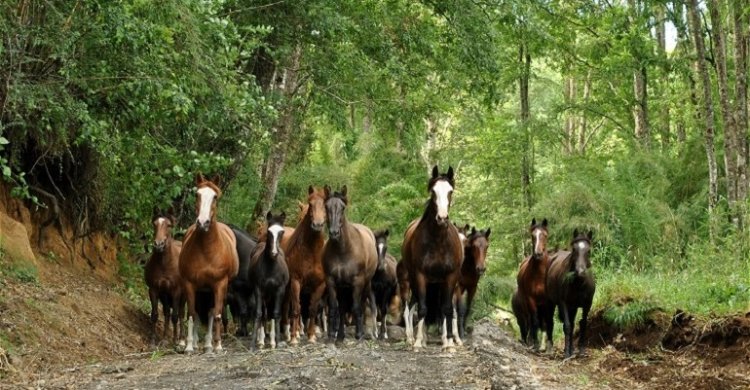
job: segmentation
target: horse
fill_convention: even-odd
[[[458,225],[456,223],[452,223],[457,230],[462,243],[464,245],[468,237],[470,229],[470,225],[466,224],[462,227]]]
[[[486,257],[489,244],[489,237],[492,229],[480,230],[472,229],[466,240],[464,247],[464,259],[461,266],[460,275],[456,291],[455,304],[458,309],[458,323],[453,325],[458,327],[459,338],[463,339],[466,333],[465,328],[466,319],[470,312],[472,303],[476,293],[479,280],[486,270]],[[461,298],[466,294],[465,301]]]
[[[511,305],[513,313],[516,319],[519,329],[520,337],[520,341],[525,344],[528,336],[529,328],[530,316],[528,312],[527,307],[524,303],[520,294],[516,288],[511,298]]]
[[[548,222],[546,217],[539,225],[534,217],[531,222],[529,230],[532,237],[533,254],[525,258],[520,265],[517,277],[517,282],[519,298],[523,307],[522,313],[528,313],[528,334],[521,334],[522,339],[527,345],[531,342],[535,351],[539,349],[538,331],[543,326],[547,334],[546,351],[550,351],[552,347],[552,328],[551,307],[547,301],[545,290],[546,277],[550,262],[549,254],[546,248],[548,233]]]
[[[229,283],[226,299],[234,320],[237,325],[236,336],[238,337],[247,336],[247,325],[250,314],[249,309],[255,305],[251,300],[254,289],[251,278],[250,267],[253,253],[258,244],[258,239],[252,236],[245,230],[241,228],[230,224],[229,226],[235,235],[236,239],[236,248],[239,259],[239,270],[237,276],[231,279]],[[226,322],[222,323],[226,328]]]
[[[577,228],[573,234],[570,251],[558,251],[552,257],[552,263],[547,274],[546,283],[546,294],[550,303],[558,307],[558,315],[562,323],[565,337],[565,358],[572,356],[573,350],[573,332],[577,310],[581,307],[582,315],[579,325],[580,327],[578,347],[580,356],[584,354],[588,316],[592,303],[595,290],[595,279],[589,270],[591,266],[590,254],[593,235],[592,230],[585,234],[579,234]]]
[[[278,343],[278,336],[280,332],[279,324],[289,280],[289,272],[283,250],[280,244],[285,233],[284,229],[285,213],[275,216],[269,211],[266,218],[268,228],[263,240],[257,245],[253,254],[249,272],[254,285],[253,301],[255,305],[255,314],[254,331],[257,337],[256,345],[262,348],[264,344],[264,334],[262,330],[261,319],[264,313],[264,307],[266,314],[265,319],[271,321],[270,334],[270,345],[273,350]]]
[[[325,243],[324,228],[326,221],[326,210],[325,206],[326,194],[321,190],[309,185],[308,190],[308,201],[306,207],[302,206],[303,217],[297,225],[286,244],[282,243],[282,248],[286,256],[290,277],[290,281],[287,294],[290,328],[290,345],[297,345],[299,332],[301,313],[300,294],[309,295],[307,335],[309,343],[316,343],[315,326],[315,319],[318,314],[320,302],[326,290],[326,278],[322,262],[323,248]]]
[[[161,302],[164,319],[163,337],[167,337],[170,320],[172,324],[172,341],[174,345],[181,336],[181,326],[178,326],[178,319],[182,319],[184,307],[184,300],[182,294],[182,282],[179,270],[179,260],[182,242],[173,239],[171,231],[176,221],[170,212],[163,216],[156,208],[152,221],[154,228],[154,242],[152,254],[145,266],[144,278],[149,291],[149,296],[151,304],[152,343],[156,343],[157,335],[158,311],[158,303]]]
[[[402,261],[407,272],[412,293],[412,299],[416,298],[418,305],[418,323],[416,340],[414,340],[411,315],[405,309],[407,341],[417,350],[426,344],[424,332],[424,320],[427,314],[427,292],[428,284],[435,284],[438,289],[438,299],[441,310],[440,317],[443,321],[443,350],[451,352],[455,350],[452,336],[453,297],[464,255],[463,245],[456,228],[450,223],[448,214],[454,187],[454,172],[451,166],[446,174],[440,174],[437,166],[434,165],[428,187],[431,197],[426,206],[422,217],[411,222],[405,233],[402,248]]]
[[[328,334],[329,340],[344,341],[346,316],[349,305],[356,322],[356,339],[361,340],[364,334],[363,327],[363,305],[371,295],[371,280],[377,268],[378,259],[374,234],[367,226],[348,222],[345,214],[348,203],[346,184],[337,192],[332,192],[327,184],[324,188],[325,197],[326,221],[329,238],[323,249],[323,261],[329,304],[329,319]],[[377,324],[375,302],[371,298],[372,325]]]
[[[380,322],[380,331],[378,334],[379,339],[387,339],[387,319],[389,306],[396,292],[398,284],[397,277],[397,263],[394,257],[387,252],[387,240],[389,236],[389,229],[382,231],[378,231],[374,233],[378,258],[378,265],[372,280],[372,294],[378,311],[377,318]]]
[[[239,267],[239,256],[237,250],[237,240],[235,234],[230,227],[216,220],[216,211],[217,201],[221,196],[222,192],[214,182],[205,179],[201,173],[196,178],[196,223],[190,226],[185,236],[179,262],[179,267],[188,304],[188,328],[186,353],[191,353],[197,345],[197,329],[193,323],[197,316],[195,304],[195,296],[198,289],[206,288],[212,291],[214,302],[208,321],[208,331],[205,342],[206,351],[213,351],[212,336],[216,343],[216,351],[221,351],[221,321],[224,303],[230,279],[238,275]]]

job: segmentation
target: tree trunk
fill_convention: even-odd
[[[671,120],[669,90],[669,75],[671,71],[670,67],[669,58],[666,52],[666,5],[657,4],[656,13],[656,36],[658,51],[658,55],[662,64],[662,80],[659,84],[659,94],[661,97],[659,101],[661,116],[660,131],[661,145],[664,152],[668,151],[671,141]]]
[[[302,48],[299,44],[292,53],[287,66],[284,70],[279,89],[283,96],[284,105],[276,126],[274,126],[269,153],[261,176],[261,190],[252,215],[252,220],[257,223],[261,222],[271,208],[277,191],[278,183],[286,161],[288,149],[296,123],[297,106],[294,102],[294,98],[299,90],[299,73],[302,54]]]
[[[571,115],[572,107],[571,80],[570,78],[565,78],[563,82],[563,95],[565,107],[564,133],[565,137],[564,142],[564,153],[567,155],[572,155],[573,151],[573,140],[574,138],[572,122],[572,113]]]
[[[725,39],[720,12],[720,4],[715,0],[710,0],[708,4],[711,22],[711,35],[714,47],[714,60],[718,78],[720,106],[723,121],[724,133],[724,151],[727,198],[732,216],[732,220],[737,224],[739,223],[736,213],[737,189],[737,155],[735,143],[736,139],[735,131],[734,116],[730,107],[730,99],[728,85],[728,77],[727,73]]]
[[[711,82],[706,63],[706,56],[701,25],[698,10],[697,0],[688,0],[688,6],[689,20],[694,39],[694,45],[696,49],[697,65],[699,76],[701,80],[703,89],[703,102],[702,106],[704,113],[704,118],[706,127],[704,132],[705,140],[705,147],[707,159],[709,175],[709,187],[708,202],[709,224],[712,241],[715,232],[714,219],[715,210],[718,199],[718,172],[714,148],[714,117],[712,95]]]
[[[734,34],[735,38],[734,43],[735,74],[736,78],[735,89],[735,104],[734,111],[736,115],[736,136],[735,140],[737,148],[737,162],[738,174],[737,199],[740,204],[744,203],[748,196],[748,157],[748,116],[747,93],[747,61],[748,37],[743,20],[743,7],[746,1],[740,0],[732,0]]]
[[[586,146],[589,129],[588,131],[588,127],[587,118],[584,111],[582,114],[580,119],[581,121],[578,144],[578,151],[581,155],[585,155]],[[591,69],[587,74],[584,82],[583,99],[583,103],[586,107],[589,103],[591,92]]]
[[[641,146],[647,149],[650,148],[650,132],[648,118],[647,91],[647,71],[645,65],[639,64],[637,69],[634,72],[634,84],[635,105],[633,108],[633,114],[635,125],[635,134]]]
[[[531,210],[532,204],[531,190],[532,174],[532,145],[533,141],[529,129],[530,108],[529,101],[529,84],[531,57],[526,45],[523,41],[519,47],[519,64],[522,68],[521,74],[519,78],[520,116],[519,120],[524,139],[523,147],[522,166],[522,189],[524,196],[524,205],[527,210]]]

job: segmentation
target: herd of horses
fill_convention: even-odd
[[[227,305],[236,323],[238,336],[254,336],[253,348],[263,348],[267,338],[271,349],[279,345],[283,333],[289,345],[297,345],[304,332],[308,343],[316,343],[318,324],[331,342],[345,339],[347,325],[354,325],[356,339],[363,339],[366,329],[371,338],[386,339],[389,306],[401,306],[407,342],[416,350],[426,346],[426,325],[432,323],[442,327],[442,350],[450,352],[466,338],[466,323],[480,278],[484,273],[491,229],[479,230],[468,225],[460,227],[450,221],[449,214],[454,186],[454,172],[451,166],[444,174],[435,165],[427,186],[430,196],[422,215],[409,224],[404,235],[400,262],[387,252],[388,229],[374,232],[367,226],[349,221],[347,217],[348,190],[345,185],[335,192],[327,184],[321,189],[309,185],[307,203],[300,203],[299,221],[295,227],[285,226],[287,215],[268,212],[265,224],[256,238],[243,229],[219,222],[216,213],[218,200],[223,193],[216,183],[198,174],[196,178],[196,221],[188,229],[182,242],[173,238],[170,231],[176,223],[171,213],[154,212],[154,237],[153,252],[144,270],[151,303],[152,341],[157,340],[158,304],[162,304],[164,319],[164,338],[168,336],[171,322],[171,343],[183,346],[186,354],[198,349],[198,320],[207,327],[204,351],[222,351],[221,338],[227,327]],[[548,333],[547,349],[551,348],[552,316],[555,306],[559,307],[566,334],[565,351],[567,357],[572,349],[572,323],[578,307],[583,307],[582,335],[594,288],[593,280],[588,272],[591,234],[574,237],[570,251],[546,252],[547,223],[545,219],[540,225],[532,221],[531,234],[535,253],[526,258],[519,269],[517,290],[512,301],[523,341],[538,349],[537,332],[543,326]],[[186,305],[187,309],[187,334],[182,333]],[[369,310],[369,322],[364,318]]]

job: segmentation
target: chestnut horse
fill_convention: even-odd
[[[471,232],[466,239],[464,247],[464,258],[461,268],[458,284],[456,291],[455,304],[458,309],[458,320],[457,324],[459,336],[462,340],[465,336],[465,325],[466,319],[470,313],[472,303],[476,294],[479,280],[486,270],[486,257],[489,244],[490,228],[478,231],[473,227]],[[466,293],[466,300],[462,299]]]
[[[256,346],[263,348],[264,342],[261,319],[271,320],[270,335],[270,348],[275,348],[278,343],[279,328],[281,316],[281,312],[285,297],[289,280],[289,273],[283,250],[280,244],[283,238],[284,230],[285,213],[275,216],[269,211],[266,218],[268,228],[266,234],[261,239],[252,256],[250,272],[254,287],[253,300],[255,307],[255,315],[254,330],[257,337]]]
[[[287,296],[289,309],[290,335],[290,344],[295,345],[299,343],[298,339],[301,313],[300,294],[309,295],[307,334],[308,342],[316,343],[315,323],[321,299],[326,291],[325,276],[322,260],[323,249],[325,242],[324,229],[326,218],[325,199],[327,195],[321,190],[308,186],[308,202],[306,208],[302,205],[301,209],[304,213],[302,218],[286,243],[282,243],[289,269],[290,279]]]
[[[551,352],[552,344],[552,323],[550,310],[554,308],[547,302],[545,287],[550,260],[546,247],[548,236],[548,222],[545,218],[541,223],[537,224],[536,219],[532,219],[529,231],[532,237],[533,254],[525,258],[520,265],[517,277],[518,294],[523,309],[521,314],[528,317],[523,320],[528,326],[528,334],[522,334],[521,338],[527,345],[531,342],[535,350],[539,349],[538,331],[543,325],[547,334],[546,350]]]
[[[219,187],[199,174],[196,178],[197,193],[196,206],[197,219],[195,224],[191,225],[185,236],[179,265],[188,304],[188,327],[186,353],[192,352],[197,345],[197,326],[194,328],[194,321],[197,317],[195,298],[197,289],[211,289],[215,304],[209,315],[205,346],[206,351],[212,351],[212,336],[216,344],[216,351],[221,351],[221,318],[229,281],[238,274],[239,262],[235,235],[230,227],[216,220],[216,206],[221,194]]]
[[[335,337],[341,342],[345,337],[346,315],[350,308],[356,322],[356,339],[361,340],[364,334],[363,305],[371,295],[371,281],[377,267],[378,260],[373,232],[364,225],[348,222],[345,214],[348,203],[347,188],[344,184],[339,192],[332,193],[330,187],[324,186],[326,215],[329,238],[323,249],[323,263],[329,302],[329,319],[328,336],[331,341]],[[374,328],[376,323],[376,311],[375,302],[371,301],[372,324]]]
[[[173,240],[171,231],[175,221],[170,211],[166,216],[161,214],[155,208],[153,221],[154,229],[154,242],[152,255],[145,266],[145,282],[148,287],[151,306],[151,321],[153,329],[152,342],[156,342],[157,336],[158,310],[158,303],[161,302],[164,319],[163,337],[167,337],[170,320],[172,324],[172,342],[176,343],[181,336],[181,323],[178,327],[178,319],[182,319],[184,307],[184,299],[182,295],[182,282],[179,271],[179,258],[182,245],[181,241]]]
[[[389,306],[396,292],[398,283],[397,278],[397,263],[394,257],[387,252],[387,241],[389,234],[389,230],[375,232],[376,246],[378,257],[378,263],[376,271],[372,279],[372,291],[377,309],[377,318],[380,322],[380,330],[377,335],[381,339],[387,339],[387,319]]]
[[[432,195],[421,218],[413,221],[407,228],[402,246],[402,261],[407,272],[412,293],[412,299],[416,298],[418,305],[418,322],[416,339],[413,341],[414,333],[410,313],[405,309],[407,342],[412,343],[414,348],[418,349],[426,344],[424,328],[424,321],[427,314],[427,292],[428,284],[433,284],[439,289],[438,298],[441,312],[437,317],[443,322],[442,349],[448,351],[454,351],[454,346],[452,334],[453,318],[453,298],[464,254],[463,246],[456,227],[450,223],[448,214],[454,186],[454,173],[451,166],[446,174],[439,174],[438,167],[434,166],[428,185],[428,191]]]
[[[546,294],[553,309],[555,304],[558,308],[558,314],[563,326],[565,338],[565,358],[570,357],[573,352],[573,332],[578,308],[582,308],[582,317],[580,322],[579,343],[578,341],[579,354],[584,355],[587,325],[587,319],[592,303],[595,290],[595,281],[589,270],[591,266],[590,255],[593,232],[591,231],[584,235],[575,230],[573,234],[570,251],[558,251],[553,256],[546,280]]]

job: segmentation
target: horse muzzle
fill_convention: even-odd
[[[444,226],[448,224],[449,219],[446,215],[446,217],[437,216],[436,219],[437,222],[439,226]]]
[[[155,241],[153,246],[155,251],[159,253],[163,252],[166,246],[166,245],[165,241]]]
[[[208,232],[210,225],[210,220],[203,222],[197,220],[196,223],[197,228],[201,231],[205,233],[206,232]]]
[[[340,235],[340,231],[330,231],[329,229],[329,238],[337,241],[341,234]]]
[[[476,271],[479,276],[483,275],[486,271],[486,268],[484,267],[478,267],[477,266]]]
[[[324,223],[320,223],[312,222],[311,225],[311,229],[312,227],[313,231],[318,232],[322,231],[324,227]]]

